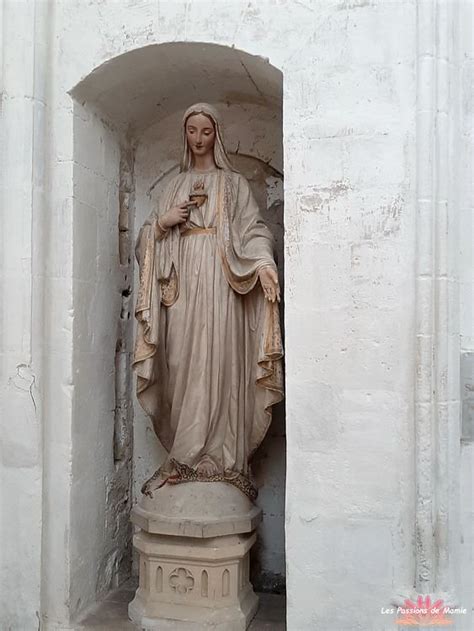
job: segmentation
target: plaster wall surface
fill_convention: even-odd
[[[461,344],[462,360],[461,364],[462,380],[461,398],[463,403],[462,434],[464,439],[472,441],[474,437],[474,272],[474,191],[472,175],[474,136],[474,98],[473,94],[474,58],[472,28],[474,21],[472,3],[466,3],[465,14],[461,35],[463,43],[463,55],[459,63],[460,83],[460,118],[458,132],[459,151],[461,156],[461,180],[458,192],[461,228],[460,236],[461,282]]]
[[[117,349],[124,344],[119,323],[121,319],[129,320],[129,313],[123,311],[123,293],[131,283],[123,273],[119,253],[120,174],[121,156],[120,135],[105,125],[94,111],[77,103],[74,108],[74,195],[73,204],[74,214],[73,243],[79,244],[74,249],[74,347],[73,363],[75,392],[72,425],[72,441],[73,457],[71,500],[71,577],[70,608],[72,617],[87,603],[103,596],[127,577],[131,558],[129,511],[130,504],[131,444],[119,459],[114,449],[115,420],[118,403],[117,383],[121,377]]]
[[[3,545],[0,554],[0,626],[6,628],[12,625],[27,628],[37,624],[40,604],[41,507],[42,499],[41,408],[39,404],[40,351],[33,338],[36,328],[32,319],[31,305],[35,289],[32,274],[33,268],[38,274],[31,236],[35,214],[41,206],[41,186],[34,174],[33,165],[42,149],[41,131],[36,123],[44,114],[44,96],[41,84],[35,86],[34,42],[36,29],[31,20],[33,9],[27,5],[23,11],[16,12],[10,7],[0,7],[0,26],[5,29],[13,29],[19,33],[18,46],[14,48],[1,48],[0,82],[1,86],[0,166],[0,330],[0,535],[5,543],[16,541],[23,551],[20,557],[15,545]],[[15,606],[10,603],[13,593],[17,594]],[[20,76],[17,71],[20,65],[24,69]],[[24,515],[31,515],[30,520],[25,520]],[[38,31],[44,24],[39,20]]]
[[[284,74],[283,117],[285,192],[286,415],[288,435],[286,503],[288,622],[289,629],[380,629],[391,622],[379,614],[396,590],[413,583],[414,527],[414,292],[415,288],[416,8],[415,0],[299,2],[295,0],[158,2],[149,0],[91,3],[75,1],[48,4],[6,3],[2,15],[9,32],[20,33],[3,64],[8,147],[23,149],[2,174],[2,200],[14,235],[2,251],[2,294],[17,317],[3,316],[1,399],[7,449],[3,451],[2,502],[14,507],[1,522],[3,541],[10,541],[15,531],[25,553],[16,563],[7,551],[2,552],[2,625],[18,631],[41,617],[44,629],[63,629],[100,594],[99,568],[107,566],[111,533],[106,526],[107,477],[112,471],[112,379],[112,321],[103,304],[119,309],[114,271],[105,285],[98,275],[113,257],[111,221],[95,224],[96,217],[116,204],[118,145],[128,132],[143,132],[161,116],[132,80],[141,70],[132,63],[116,80],[115,107],[106,101],[114,86],[95,86],[98,117],[88,130],[93,140],[84,143],[87,165],[97,159],[93,142],[103,136],[112,171],[106,174],[99,164],[91,181],[92,204],[75,194],[74,181],[80,170],[74,151],[75,108],[69,92],[95,69],[122,54],[153,44],[172,42],[210,42],[264,57]],[[94,406],[77,394],[89,387],[90,376],[79,372],[83,368],[104,366]],[[105,293],[96,303],[98,321],[88,323],[79,287],[87,287],[86,299]],[[48,139],[37,181],[26,170],[43,138]],[[41,342],[37,379],[30,374],[31,330]],[[37,386],[43,450],[35,433],[33,395]],[[249,76],[246,89],[258,101],[265,78]],[[99,345],[80,350],[78,339],[95,333]],[[472,54],[463,69],[467,82],[472,69]],[[23,69],[28,67],[28,83],[17,85]],[[90,264],[106,252],[93,277]],[[85,404],[84,431],[82,435],[79,408]],[[113,200],[106,198],[100,183],[106,183]],[[8,431],[14,421],[21,428],[14,436]],[[114,124],[110,135],[101,117]],[[36,131],[24,121],[36,120]],[[40,338],[37,322],[45,324]]]
[[[474,530],[474,445],[474,307],[474,191],[472,175],[474,138],[474,94],[473,90],[474,68],[474,44],[472,34],[472,27],[474,23],[474,11],[472,3],[465,3],[460,35],[462,52],[459,64],[460,82],[460,115],[458,132],[461,169],[459,192],[459,205],[461,229],[460,233],[461,287],[460,296],[461,306],[461,399],[462,403],[461,494],[463,501],[461,531],[464,563],[462,567],[462,593],[464,602],[474,602],[473,560]]]
[[[474,351],[474,280],[473,276],[474,260],[473,253],[474,231],[474,190],[471,171],[473,155],[474,137],[474,97],[472,88],[474,79],[474,49],[472,34],[472,26],[474,19],[472,2],[463,4],[464,11],[462,18],[462,29],[460,36],[462,43],[462,54],[459,65],[460,81],[460,93],[459,148],[462,157],[461,164],[459,199],[459,207],[461,215],[461,281],[461,343],[463,351]]]

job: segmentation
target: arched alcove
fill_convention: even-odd
[[[112,59],[91,72],[70,92],[74,100],[74,341],[74,412],[72,446],[72,555],[71,606],[76,615],[128,576],[131,570],[131,528],[128,515],[144,477],[162,461],[163,453],[146,417],[134,398],[131,359],[135,324],[133,314],[135,282],[134,247],[137,232],[152,208],[160,187],[177,167],[181,152],[181,118],[183,110],[196,100],[214,103],[222,113],[226,144],[237,166],[249,180],[276,237],[280,272],[283,281],[282,94],[282,74],[266,60],[226,46],[196,43],[171,43],[143,47]],[[262,489],[259,501],[265,513],[254,563],[258,586],[263,589],[282,584],[284,580],[284,490],[285,466],[284,405],[280,405],[268,435],[256,457],[255,470]]]

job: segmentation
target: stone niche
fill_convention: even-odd
[[[222,114],[226,146],[237,168],[248,178],[265,217],[275,237],[280,280],[283,285],[283,197],[282,74],[266,60],[235,49],[212,44],[172,43],[143,47],[110,60],[85,77],[71,92],[74,102],[74,295],[76,306],[74,356],[77,407],[73,428],[73,490],[71,535],[76,544],[73,550],[71,600],[79,609],[96,601],[131,574],[132,565],[130,512],[140,493],[140,483],[154,471],[165,455],[134,395],[134,379],[130,368],[135,324],[133,313],[137,275],[134,250],[136,235],[168,178],[177,171],[181,153],[181,114],[192,102],[207,101],[217,106]],[[277,405],[270,430],[254,459],[254,471],[261,490],[257,502],[263,514],[251,560],[251,577],[256,589],[283,589],[285,572],[284,539],[285,435],[284,404]],[[187,577],[176,562],[176,585],[189,584]],[[81,463],[92,450],[96,454],[86,471]],[[206,574],[193,577],[202,592]],[[94,528],[84,527],[84,519],[94,516]],[[208,586],[214,579],[214,572],[207,573]],[[95,580],[91,580],[91,568],[95,568]]]

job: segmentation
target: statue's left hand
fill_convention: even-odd
[[[266,299],[272,302],[276,300],[280,303],[280,288],[278,279],[278,275],[275,269],[268,266],[260,269],[259,273],[259,277],[263,290]]]

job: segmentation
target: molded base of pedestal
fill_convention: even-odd
[[[227,607],[217,609],[179,604],[163,603],[157,603],[157,617],[149,617],[149,607],[142,600],[138,592],[129,606],[129,619],[139,628],[146,631],[203,631],[207,630],[220,631],[244,631],[248,628],[258,609],[258,598],[250,586],[246,593],[241,595],[240,603]]]

